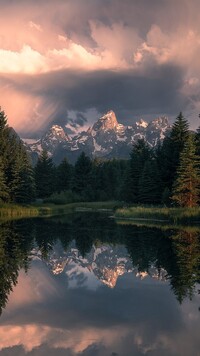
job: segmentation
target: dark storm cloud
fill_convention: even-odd
[[[91,33],[91,29],[90,22],[94,22],[101,23],[110,28],[117,23],[123,24],[126,28],[135,29],[144,41],[149,30],[155,24],[168,33],[171,33],[179,28],[181,24],[185,24],[185,27],[195,26],[199,29],[198,20],[194,26],[194,19],[196,16],[199,4],[194,0],[194,3],[188,0],[151,0],[150,3],[145,0],[100,0],[69,0],[65,2],[59,0],[57,3],[57,8],[56,15],[51,18],[54,24],[58,25],[66,34],[70,38],[84,45],[95,47],[97,44]],[[66,11],[59,12],[59,5],[64,3],[66,6]],[[47,0],[43,0],[44,5]],[[50,3],[55,3],[51,0]]]
[[[74,121],[77,125],[81,126],[85,126],[83,125],[87,122],[87,118],[81,113],[79,111],[76,115],[76,119]]]
[[[52,23],[56,25],[65,32],[67,36],[74,39],[78,39],[82,42],[95,46],[95,42],[91,35],[90,21],[95,21],[100,22],[107,26],[111,26],[115,23],[121,23],[130,28],[137,28],[138,33],[144,38],[152,24],[156,24],[169,32],[173,31],[180,26],[180,23],[184,23],[187,27],[193,20],[199,5],[197,0],[190,1],[188,0],[151,0],[150,3],[145,0],[100,0],[57,0],[55,6],[55,0],[31,0],[27,2],[27,0],[0,0],[2,8],[16,7],[21,8],[21,12],[28,8],[38,9],[36,18],[43,21],[43,11],[48,5],[49,11],[45,16],[50,19]]]
[[[85,111],[91,108],[96,108],[99,113],[103,113],[112,108],[119,116],[119,120],[127,120],[126,114],[128,111],[130,116],[133,120],[137,115],[146,114],[166,113],[170,115],[175,112],[175,113],[186,104],[180,95],[179,91],[183,82],[182,71],[174,66],[168,66],[160,68],[152,68],[147,75],[138,75],[132,71],[118,72],[101,71],[89,73],[81,73],[78,75],[75,73],[62,73],[63,84],[60,88],[60,82],[56,85],[56,78],[53,78],[54,88],[46,87],[42,89],[40,95],[45,95],[45,100],[56,100],[61,107],[76,111]]]
[[[56,356],[75,356],[74,352],[68,349],[60,348],[51,348],[44,344],[41,345],[41,346],[34,348],[29,352],[24,349],[23,346],[20,345],[20,346],[11,347],[4,349],[1,351],[0,352],[0,356],[46,356],[55,356],[56,353]]]
[[[83,127],[87,122],[88,121],[86,117],[85,117],[83,113],[79,112],[77,112],[73,118],[69,115],[65,116],[65,122],[64,120],[62,124],[66,124],[64,123],[69,122],[72,128],[76,129],[83,128]],[[68,129],[69,131],[69,128]]]
[[[19,91],[28,93],[33,96],[39,96],[43,98],[43,105],[47,107],[50,103],[54,103],[54,112],[50,118],[48,125],[55,123],[63,125],[71,121],[66,111],[71,110],[77,112],[76,119],[73,119],[75,125],[83,126],[87,120],[87,115],[83,113],[92,108],[96,108],[99,113],[103,113],[111,109],[115,111],[118,117],[118,120],[127,124],[142,114],[151,116],[160,113],[164,113],[168,115],[176,115],[181,109],[182,111],[187,103],[186,97],[180,95],[180,89],[183,83],[183,73],[181,69],[175,66],[155,66],[150,68],[144,73],[139,74],[131,70],[121,72],[113,71],[76,72],[64,71],[47,74],[31,78],[26,76],[17,76],[14,80],[10,78],[8,83],[13,86]]]

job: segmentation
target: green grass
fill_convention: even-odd
[[[112,211],[117,208],[121,206],[121,203],[114,201],[109,201],[105,202],[79,202],[60,205],[52,204],[48,203],[48,204],[41,203],[41,204],[37,203],[30,205],[25,206],[12,204],[0,204],[0,218],[9,218],[30,217],[34,217],[41,216],[65,214],[74,212],[79,211]]]
[[[162,222],[169,223],[200,223],[200,207],[194,208],[178,208],[156,207],[151,207],[137,206],[125,208],[122,208],[122,203],[115,201],[107,201],[105,202],[79,202],[60,205],[52,204],[49,203],[35,204],[25,206],[12,204],[0,204],[0,218],[7,217],[12,218],[21,217],[25,217],[49,215],[54,215],[65,214],[74,212],[79,211],[115,211],[114,215],[116,219],[131,220],[146,220]]]
[[[46,210],[47,213],[51,214],[62,214],[74,212],[79,211],[112,211],[118,208],[123,205],[119,202],[115,201],[107,201],[105,202],[78,202],[60,205],[54,204],[49,204],[33,205],[36,207],[43,213]]]
[[[115,213],[115,219],[124,219],[137,220],[141,219],[154,221],[156,220],[165,222],[176,223],[187,223],[194,222],[200,224],[200,207],[192,208],[178,208],[156,207],[151,207],[137,206],[133,206],[135,207],[121,208],[117,209]]]

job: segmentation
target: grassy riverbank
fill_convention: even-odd
[[[120,208],[116,210],[115,214],[115,218],[118,219],[137,220],[141,219],[155,221],[175,223],[200,223],[200,207],[192,208],[178,208],[156,207],[150,207],[136,206],[134,207]]]
[[[34,204],[25,206],[10,204],[0,204],[0,218],[34,217],[46,215],[55,215],[71,213],[78,211],[87,211],[96,212],[107,211],[114,212],[114,217],[117,219],[130,221],[141,220],[148,220],[154,222],[158,221],[160,223],[171,223],[175,224],[184,223],[184,224],[195,223],[200,224],[200,207],[194,208],[178,208],[156,207],[148,207],[138,206],[122,208],[122,203],[115,201],[107,201],[105,202],[79,202],[62,205],[49,204]]]
[[[112,211],[117,208],[121,206],[121,203],[114,201],[109,201],[105,202],[79,202],[62,205],[48,204],[35,204],[24,206],[20,205],[8,204],[0,204],[0,218],[7,218],[30,217],[48,215],[64,214],[71,213],[77,211]]]

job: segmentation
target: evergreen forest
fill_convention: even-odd
[[[198,206],[200,202],[200,126],[196,132],[190,131],[188,120],[180,113],[174,123],[168,136],[154,148],[150,147],[144,140],[138,140],[133,146],[128,160],[114,159],[109,160],[96,158],[90,159],[83,151],[74,165],[69,164],[67,157],[56,167],[53,162],[46,151],[43,151],[34,167],[23,143],[16,134],[13,129],[8,126],[6,114],[0,110],[0,203],[7,203],[28,204],[36,200],[58,204],[82,201],[96,201],[117,200],[132,204],[164,205],[169,206],[192,207]]]

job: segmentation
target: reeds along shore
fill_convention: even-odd
[[[190,208],[179,208],[157,207],[150,207],[140,206],[136,206],[134,207],[130,207],[117,209],[115,213],[115,217],[117,218],[130,219],[138,219],[159,220],[163,220],[163,221],[176,223],[181,222],[186,222],[184,223],[191,222],[200,223],[200,207]]]
[[[98,211],[107,210],[112,211],[120,207],[122,203],[115,201],[107,201],[105,202],[79,202],[67,204],[60,205],[50,204],[40,204],[26,205],[4,204],[6,203],[0,204],[0,218],[9,217],[7,218],[24,217],[30,217],[47,215],[64,214],[70,213],[80,209],[87,209],[93,211]]]
[[[176,223],[195,223],[200,224],[200,207],[190,208],[180,208],[158,207],[138,206],[122,207],[122,202],[112,201],[105,202],[79,202],[62,205],[47,204],[33,205],[29,205],[25,206],[12,204],[4,204],[0,205],[0,218],[7,217],[13,218],[16,217],[24,217],[37,216],[59,214],[64,214],[69,212],[73,212],[79,209],[87,209],[93,211],[109,210],[114,212],[114,217],[117,219],[122,219],[133,220],[142,219],[154,221],[156,220],[165,222]]]

